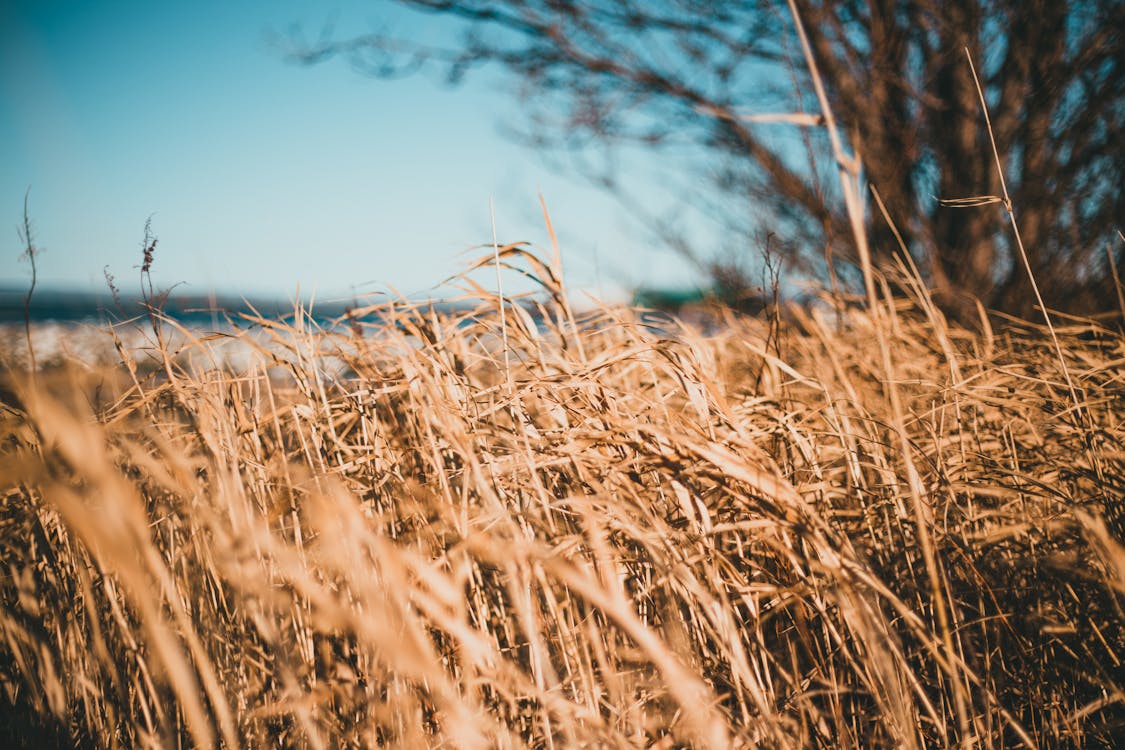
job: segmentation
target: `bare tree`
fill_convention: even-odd
[[[1124,250],[1113,234],[1121,218],[1125,163],[1125,4],[1119,0],[801,0],[798,5],[834,111],[918,267],[946,305],[956,311],[972,296],[992,307],[1026,315],[1034,304],[1025,270],[1016,260],[998,207],[986,201],[943,201],[997,195],[999,187],[977,91],[964,51],[978,61],[1011,196],[1032,268],[1049,305],[1088,310],[1103,307],[1113,290],[1107,246],[1122,266]],[[846,261],[852,258],[851,241],[817,116],[808,75],[794,43],[793,24],[783,2],[671,0],[402,0],[403,5],[466,22],[459,44],[443,49],[379,33],[303,46],[297,54],[309,63],[342,54],[367,73],[388,78],[437,63],[454,82],[483,64],[496,64],[518,79],[528,118],[521,135],[533,144],[581,151],[627,144],[692,154],[692,187],[683,192],[726,230],[724,236],[750,250],[746,234],[770,230],[782,236],[806,270],[825,269],[822,253]],[[868,231],[876,261],[888,262],[899,249],[898,239],[879,211],[868,208]],[[732,272],[729,265],[681,236],[674,245],[719,277]],[[594,176],[607,187],[622,188],[612,171],[597,169]]]

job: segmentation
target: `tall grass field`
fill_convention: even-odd
[[[222,748],[1112,748],[1125,739],[1125,349],[1121,316],[1031,322],[983,316],[975,326],[948,323],[909,276],[886,285],[876,307],[831,298],[757,318],[720,314],[704,326],[650,318],[628,308],[576,308],[565,293],[558,262],[509,246],[494,259],[536,279],[543,293],[515,301],[464,280],[470,297],[455,309],[380,299],[328,327],[299,305],[286,320],[244,315],[222,333],[185,328],[154,310],[139,347],[114,328],[100,334],[116,358],[45,357],[33,372],[16,343],[7,351],[0,400],[0,743],[3,747]]]

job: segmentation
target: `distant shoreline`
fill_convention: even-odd
[[[111,324],[146,314],[144,300],[136,295],[122,295],[116,298],[108,292],[90,292],[47,288],[34,291],[27,313],[33,323]],[[294,314],[295,301],[281,297],[218,295],[187,293],[177,294],[174,290],[161,308],[164,314],[186,325],[205,326],[224,321],[226,316],[257,313],[269,319],[278,319]],[[319,322],[330,322],[345,317],[349,310],[377,304],[373,298],[362,296],[352,300],[333,299],[313,302],[312,317]],[[27,289],[5,286],[0,288],[0,325],[24,323]],[[307,307],[308,299],[300,302]],[[438,302],[439,307],[449,304]]]

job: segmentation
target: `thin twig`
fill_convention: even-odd
[[[1033,291],[1043,316],[1061,367],[1064,378],[1079,417],[1085,415],[1085,410],[1074,385],[1059,341],[1046,305],[1042,297],[1025,249],[1014,213],[1012,202],[1009,195],[1003,169],[990,119],[989,110],[970,50],[966,47],[965,52],[979,97],[983,113],[1002,193],[1002,203],[1011,224],[1021,260],[1026,271]]]
[[[493,238],[494,262],[496,273],[497,289],[500,318],[506,380],[509,398],[513,396],[514,392],[510,362],[510,354],[508,340],[500,259],[495,217],[494,201],[491,196],[489,201],[491,225]]]
[[[38,369],[32,340],[31,325],[31,302],[37,283],[37,272],[36,257],[39,251],[34,244],[33,231],[29,211],[29,205],[30,185],[25,193],[22,227],[17,231],[25,248],[22,256],[28,259],[31,269],[31,279],[28,291],[24,300],[24,318],[26,343],[29,356],[30,372],[35,373]]]

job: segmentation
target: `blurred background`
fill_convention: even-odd
[[[15,226],[0,257],[1,309],[28,283],[32,249],[43,289],[90,293],[106,289],[108,274],[125,294],[138,288],[142,248],[155,237],[153,283],[199,296],[317,294],[331,300],[392,288],[405,296],[449,296],[441,281],[463,270],[492,241],[491,203],[499,240],[549,248],[538,196],[545,198],[560,238],[570,286],[604,298],[676,305],[705,293],[753,312],[775,292],[792,299],[806,285],[855,290],[860,253],[843,203],[841,174],[855,185],[872,258],[901,292],[915,274],[955,318],[975,319],[978,299],[986,308],[1028,317],[1040,303],[1029,270],[1048,306],[1086,314],[1124,303],[1117,270],[1125,260],[1119,217],[1125,214],[1125,4],[1117,0],[937,0],[701,3],[696,0],[601,1],[367,0],[168,4],[7,0],[0,16],[0,208]],[[833,154],[814,83],[822,84],[845,146]],[[506,291],[526,291],[531,285],[514,274]],[[1021,248],[1009,221],[1008,206],[1019,216]]]

